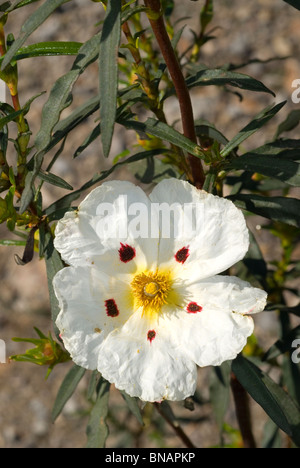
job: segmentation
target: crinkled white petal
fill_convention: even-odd
[[[218,275],[187,286],[183,284],[177,286],[177,290],[182,300],[181,308],[172,311],[170,307],[165,307],[165,313],[161,320],[161,326],[170,331],[172,337],[199,366],[218,365],[225,361],[234,359],[247,343],[247,338],[253,333],[254,323],[252,319],[246,315],[263,311],[266,305],[267,293],[261,289],[252,287],[249,283],[235,277]],[[201,308],[198,312],[189,313],[189,304],[195,304]]]
[[[244,217],[241,211],[230,201],[207,193],[197,189],[187,182],[174,179],[169,179],[161,182],[156,186],[150,196],[151,201],[165,214],[160,220],[160,228],[161,234],[159,250],[159,265],[171,268],[178,277],[193,282],[221,273],[236,263],[244,257],[249,247],[249,236]],[[184,264],[175,260],[175,254],[183,248],[188,248],[188,256]],[[172,217],[168,237],[167,220],[168,222],[167,210],[168,206],[173,208],[176,215]]]
[[[184,299],[186,305],[192,301],[196,302],[202,307],[216,308],[230,312],[236,312],[240,314],[255,314],[263,311],[266,305],[267,299],[267,293],[263,290],[258,288],[252,287],[250,283],[233,276],[216,275],[216,276],[206,279],[200,281],[187,286],[183,284],[177,287],[178,291]]]
[[[116,278],[109,277],[95,268],[83,267],[69,267],[57,272],[53,283],[55,293],[59,301],[60,311],[56,323],[65,346],[75,363],[85,368],[95,370],[97,365],[100,347],[103,340],[111,331],[125,323],[132,312],[132,305],[130,301],[130,292],[128,284]],[[104,301],[114,298],[120,314],[115,317],[108,317]]]
[[[92,191],[79,206],[77,211],[69,212],[59,221],[56,228],[54,245],[66,263],[73,266],[98,265],[108,274],[114,274],[115,270],[134,273],[137,268],[137,262],[145,268],[157,265],[158,240],[149,239],[150,222],[151,212],[149,199],[142,189],[129,182],[119,181],[111,181],[103,184]],[[119,251],[122,245],[129,245],[135,249],[137,255],[130,262],[121,262]]]
[[[234,359],[240,353],[247,343],[247,338],[253,333],[254,325],[252,318],[223,310],[205,307],[202,311],[194,314],[185,312],[181,309],[176,312],[164,316],[161,321],[161,327],[169,331],[173,341],[180,347],[180,350],[200,367],[213,366],[220,366],[223,362]]]
[[[166,333],[157,326],[141,317],[140,313],[136,312],[122,328],[114,331],[103,341],[99,354],[98,369],[104,377],[118,388],[132,396],[148,402],[160,401],[164,399],[173,400],[182,400],[195,393],[197,379],[196,367],[192,360],[179,350],[178,346],[173,344],[170,339],[171,330]],[[151,342],[147,337],[148,331],[155,329],[156,337]]]

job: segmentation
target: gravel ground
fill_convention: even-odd
[[[280,118],[275,119],[245,144],[245,148],[260,144],[273,135],[278,121],[283,120],[289,111],[300,107],[291,102],[292,81],[300,77],[299,49],[300,14],[281,0],[256,0],[251,2],[235,0],[216,1],[213,25],[216,39],[208,43],[203,49],[200,61],[211,67],[216,67],[224,63],[242,63],[250,59],[268,60],[273,57],[290,56],[286,60],[252,64],[242,70],[262,81],[277,94],[275,99],[268,95],[244,92],[242,103],[233,93],[225,93],[214,87],[207,87],[192,93],[195,116],[212,121],[229,139],[266,105],[287,100],[287,105]],[[51,409],[59,386],[70,365],[58,366],[46,382],[44,369],[29,364],[11,363],[0,365],[0,448],[79,448],[85,445],[85,428],[90,407],[85,398],[89,376],[83,379],[76,392],[54,425],[51,421]],[[27,347],[23,344],[10,341],[13,336],[34,337],[34,325],[47,334],[51,327],[45,265],[37,257],[26,267],[17,266],[14,260],[14,253],[22,254],[22,249],[0,247],[0,338],[6,341],[7,356],[23,352]],[[74,1],[66,4],[32,35],[30,42],[57,40],[67,40],[86,41],[93,33],[102,16],[102,5],[86,0]],[[98,143],[92,146],[74,162],[71,156],[92,128],[92,120],[88,120],[67,141],[64,153],[55,165],[54,172],[63,177],[76,189],[96,172],[109,166],[110,160],[103,161]],[[73,58],[48,58],[22,60],[19,65],[19,88],[22,104],[32,96],[45,90],[49,91],[55,80],[70,68]],[[204,404],[191,414],[179,404],[174,404],[176,414],[193,418],[193,422],[183,423],[185,430],[197,446],[208,447],[218,443],[218,431],[209,405]],[[191,28],[197,29],[197,16],[194,12],[201,4],[183,0],[175,3],[177,17],[189,16],[180,44],[182,51],[188,46]],[[74,106],[95,94],[98,77],[96,64],[78,83],[74,95]],[[257,336],[265,350],[277,333],[275,317],[263,312],[257,320]],[[155,428],[148,417],[152,409],[147,407],[145,411],[145,427],[137,439],[140,447],[156,447],[160,444]],[[5,31],[17,34],[26,17],[38,6],[34,5],[16,11],[9,20]],[[27,117],[34,135],[38,131],[42,106],[46,99],[46,94],[35,101]],[[267,258],[271,261],[279,246],[271,242],[266,232],[262,230],[256,233]],[[114,389],[111,393],[111,405],[117,413],[112,414],[120,421],[127,417],[122,399]],[[265,418],[264,413],[257,405],[253,404],[253,418],[256,437],[260,441]],[[117,128],[112,150],[112,158],[125,148],[131,139]],[[115,447],[123,443],[131,444],[121,426],[117,431],[115,423],[107,446]],[[208,370],[199,370],[199,388],[205,398],[208,391]],[[59,190],[45,187],[44,194],[45,206],[63,193]],[[181,447],[181,443],[167,427],[164,444],[169,447]],[[174,121],[178,115],[178,106],[175,100],[169,100],[166,109]],[[238,427],[231,407],[228,413],[228,421],[234,427]],[[121,170],[116,177],[134,180],[133,175]],[[8,237],[4,227],[0,227],[0,238]],[[138,428],[132,419],[132,430],[138,432]],[[262,221],[255,218],[254,225]],[[198,417],[203,422],[199,426]]]

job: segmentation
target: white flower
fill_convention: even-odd
[[[54,278],[54,287],[61,310],[56,322],[65,346],[75,363],[85,368],[98,371],[118,388],[145,401],[182,400],[195,392],[197,379],[197,366],[219,365],[225,361],[234,359],[244,347],[254,328],[253,319],[247,315],[262,311],[266,304],[266,293],[235,277],[219,275],[244,257],[249,247],[248,233],[243,215],[231,202],[196,189],[187,182],[171,179],[159,183],[148,197],[140,188],[128,182],[118,181],[108,182],[92,191],[80,205],[77,211],[68,212],[58,224],[56,230],[55,246],[69,267],[63,269]],[[197,218],[195,230],[191,222],[190,215]],[[169,213],[169,227],[165,222]],[[173,216],[169,209],[172,205],[174,209]]]

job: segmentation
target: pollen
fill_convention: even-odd
[[[172,289],[172,282],[169,273],[161,273],[158,271],[154,272],[147,272],[136,275],[131,283],[132,291],[136,308],[142,307],[144,313],[159,313],[163,305],[167,303]]]

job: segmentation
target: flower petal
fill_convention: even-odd
[[[196,281],[221,273],[244,257],[249,247],[249,236],[244,217],[241,211],[237,209],[231,201],[212,195],[197,189],[189,183],[175,179],[169,179],[161,182],[156,186],[150,196],[152,203],[157,203],[157,209],[161,209],[162,213],[160,228],[161,235],[159,250],[159,266],[168,267],[172,269],[178,277],[188,280]],[[168,207],[174,210],[174,216],[168,217]],[[166,226],[170,218],[170,236]]]
[[[67,213],[58,223],[55,234],[55,247],[60,253],[63,259],[70,265],[99,265],[107,274],[113,274],[117,269],[119,272],[132,273],[139,267],[150,268],[157,263],[158,239],[150,241],[148,229],[151,215],[150,202],[143,190],[129,182],[119,181],[111,181],[103,184],[91,192],[80,205],[77,211]],[[136,253],[129,258],[128,251],[122,256],[125,248],[130,248]]]
[[[172,400],[182,400],[195,393],[197,376],[195,364],[182,353],[178,351],[178,346],[173,346],[170,341],[170,333],[161,333],[160,328],[157,324],[149,323],[137,311],[122,328],[110,333],[101,346],[99,356],[98,369],[106,379],[122,390],[134,397],[138,397],[143,400],[153,402],[165,399]]]
[[[192,359],[199,367],[214,366],[219,366],[225,361],[234,359],[242,350],[245,346],[247,342],[247,338],[253,333],[254,325],[252,318],[235,313],[204,307],[202,311],[198,313],[190,313],[179,310],[175,313],[171,314],[166,314],[161,321],[161,327],[169,331],[172,337],[173,343],[178,345],[187,358]]]
[[[263,311],[266,305],[267,299],[267,293],[263,290],[258,288],[252,287],[250,283],[243,281],[236,277],[230,276],[216,275],[216,276],[194,283],[188,286],[178,286],[178,291],[183,298],[186,304],[193,301],[199,304],[203,308],[218,309],[230,312],[235,312],[241,314],[254,314]]]
[[[53,281],[55,293],[59,301],[59,305],[61,310],[57,318],[56,323],[60,331],[65,346],[75,363],[85,368],[93,370],[97,368],[98,357],[100,346],[103,340],[112,330],[123,325],[132,312],[132,306],[129,286],[125,283],[116,278],[109,277],[94,268],[84,267],[68,267],[58,272]],[[114,300],[118,310],[118,315],[109,313],[111,309],[107,305],[107,300]]]

